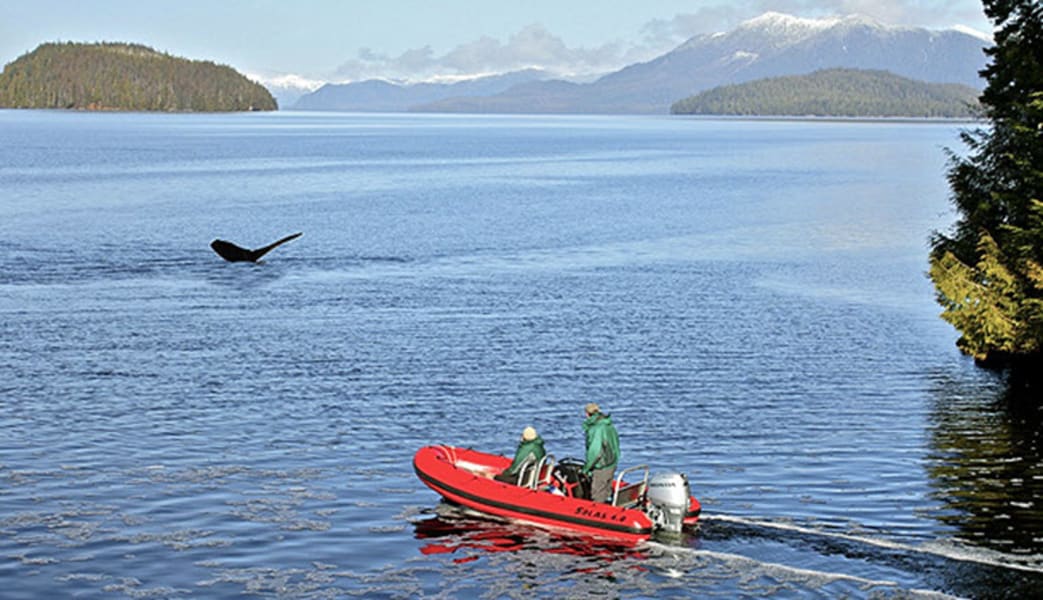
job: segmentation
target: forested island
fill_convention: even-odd
[[[678,101],[670,108],[673,114],[769,116],[886,117],[938,118],[972,118],[978,113],[977,89],[961,84],[937,84],[912,80],[885,71],[838,68],[817,71],[806,75],[767,78],[736,85],[721,86]]]
[[[68,43],[46,43],[6,65],[0,77],[0,108],[191,112],[266,111],[277,110],[276,102],[268,90],[228,66],[176,57],[139,44],[117,43]]]

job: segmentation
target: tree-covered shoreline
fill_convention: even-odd
[[[937,84],[912,80],[885,71],[837,68],[817,71],[809,74],[761,79],[741,84],[717,87],[678,101],[670,108],[673,114],[729,115],[736,116],[791,116],[909,118],[941,118],[964,119],[974,118],[979,110],[977,99],[978,91],[968,86],[957,84]]]
[[[957,346],[983,366],[1012,367],[1015,373],[1043,380],[1043,234],[1043,6],[1036,0],[985,0],[985,13],[996,25],[996,45],[986,51],[993,61],[982,73],[988,83],[981,98],[988,127],[965,132],[961,137],[971,152],[965,157],[951,152],[948,179],[959,218],[950,231],[933,235],[930,273],[944,317],[961,333]]]
[[[177,112],[227,112],[278,109],[275,100],[263,86],[248,79],[230,67],[207,61],[195,61],[169,55],[139,44],[105,42],[89,43],[44,43],[7,65],[0,75],[0,107],[7,108]]]

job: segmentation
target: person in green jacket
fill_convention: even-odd
[[[530,465],[536,466],[546,454],[543,440],[532,426],[524,428],[513,462],[510,466],[494,478],[499,481],[510,483],[517,483],[519,473],[523,467]]]
[[[590,499],[600,502],[610,501],[612,487],[612,481],[620,454],[618,435],[609,415],[603,414],[596,403],[588,403],[585,407],[586,418],[583,424],[586,442],[586,455],[582,473],[591,477],[590,492]]]

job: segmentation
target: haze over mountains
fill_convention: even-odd
[[[777,13],[766,13],[728,32],[696,36],[670,52],[648,62],[631,65],[586,84],[552,79],[546,72],[532,70],[450,84],[428,83],[407,85],[375,80],[346,84],[329,84],[303,97],[291,108],[315,110],[467,112],[515,113],[668,113],[671,105],[681,99],[715,87],[771,77],[802,74],[828,68],[869,69],[887,71],[911,79],[934,83],[961,83],[981,90],[984,84],[977,73],[987,64],[983,50],[992,43],[983,37],[957,29],[934,31],[921,28],[886,26],[865,17],[805,19]]]

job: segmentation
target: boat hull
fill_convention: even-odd
[[[495,480],[491,477],[510,465],[510,460],[504,457],[451,446],[427,446],[419,450],[414,457],[414,470],[423,483],[448,500],[483,513],[552,528],[562,528],[586,534],[630,541],[640,541],[650,537],[655,525],[642,510],[612,506],[608,504],[560,495],[543,490],[534,490]],[[698,515],[698,502],[693,498],[686,524],[693,524]]]

